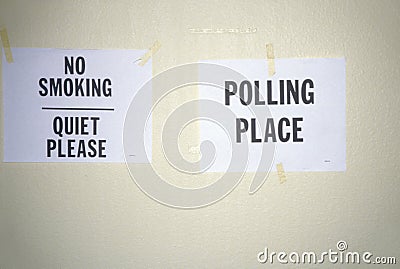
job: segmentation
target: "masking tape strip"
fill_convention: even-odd
[[[267,54],[268,66],[269,76],[273,76],[275,73],[275,65],[274,58],[275,60],[274,53],[273,45],[274,44],[270,43],[266,45]]]
[[[2,45],[4,49],[4,54],[5,52],[6,59],[8,63],[12,63],[13,61],[13,59],[12,54],[8,37],[7,31],[5,27],[1,27],[0,32],[1,39],[2,41]]]
[[[155,41],[155,42],[151,48],[141,57],[141,61],[139,63],[140,66],[144,66],[147,62],[152,56],[153,55],[158,51],[161,46],[162,45],[158,42],[160,41]]]
[[[280,163],[276,165],[278,174],[279,180],[281,184],[285,182],[286,181],[286,177],[285,172],[283,166],[283,165],[284,164]]]

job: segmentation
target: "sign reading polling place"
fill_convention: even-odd
[[[276,163],[283,163],[286,171],[344,171],[346,167],[345,89],[345,59],[275,59],[275,66],[276,72],[271,78],[268,74],[268,65],[266,60],[211,60],[202,62],[217,64],[225,66],[243,74],[246,78],[239,81],[226,77],[221,76],[221,82],[224,86],[224,91],[217,90],[211,85],[200,85],[200,99],[208,99],[218,102],[231,110],[235,115],[234,122],[221,122],[217,125],[210,121],[201,122],[200,126],[201,140],[213,141],[216,148],[216,159],[208,171],[213,172],[231,171],[236,173],[235,166],[228,168],[232,144],[247,143],[249,150],[247,165],[247,171],[256,171],[261,160],[262,147],[271,144],[275,144],[274,169]],[[266,111],[265,116],[257,117],[257,111]],[[200,111],[207,110],[207,106],[200,106]],[[227,139],[226,133],[230,134],[234,139]],[[200,77],[206,72],[200,69]]]

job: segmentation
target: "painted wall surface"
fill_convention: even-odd
[[[206,59],[227,59],[266,58],[265,44],[273,42],[276,58],[312,57],[346,57],[346,107],[347,171],[339,173],[286,173],[287,180],[281,185],[277,173],[271,173],[263,187],[254,195],[248,196],[250,180],[247,176],[232,193],[216,204],[196,210],[180,210],[164,206],[147,197],[132,181],[125,164],[0,163],[0,268],[281,268],[280,264],[259,264],[256,255],[266,247],[273,251],[312,251],[320,252],[335,249],[338,240],[345,240],[350,251],[369,251],[381,256],[397,256],[397,265],[370,265],[369,268],[397,268],[400,261],[400,168],[399,141],[400,91],[399,50],[400,1],[394,1],[192,1],[1,1],[0,6],[0,23],[6,26],[11,44],[15,47],[70,48],[83,49],[147,49],[158,39],[162,47],[152,59],[154,75],[176,65]],[[258,29],[254,34],[193,34],[191,29]],[[319,265],[286,265],[286,268],[364,268],[365,265],[333,265],[327,262]],[[179,102],[196,96],[194,91],[188,94],[178,93],[163,105],[166,112]],[[0,116],[0,148],[3,154],[4,116]],[[188,133],[182,143],[197,139],[197,135]],[[155,123],[153,134],[157,134],[159,127]]]

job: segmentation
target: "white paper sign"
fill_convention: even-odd
[[[345,113],[345,59],[339,59],[275,59],[275,68],[276,72],[272,77],[268,77],[268,65],[266,60],[228,60],[202,61],[208,63],[213,63],[226,66],[244,75],[247,81],[230,81],[230,78],[221,77],[227,90],[218,90],[211,86],[200,85],[200,99],[210,99],[230,109],[236,116],[235,128],[224,130],[219,126],[209,121],[204,121],[200,123],[201,135],[201,140],[211,140],[216,148],[216,157],[215,161],[208,171],[213,172],[220,172],[227,171],[232,152],[232,143],[244,143],[237,141],[247,135],[249,154],[247,171],[257,171],[263,143],[276,143],[275,152],[272,170],[276,170],[276,163],[282,163],[286,171],[346,171],[346,136]],[[270,110],[271,119],[262,119],[264,123],[260,125],[261,119],[256,119],[250,108]],[[230,142],[225,132],[230,133],[235,139]],[[208,108],[200,106],[200,111]]]
[[[124,162],[124,155],[122,139],[124,118],[132,97],[145,82],[151,79],[152,72],[151,61],[142,67],[134,63],[146,52],[142,50],[77,50],[12,48],[14,63],[7,63],[4,58],[2,62],[3,76],[4,111],[4,162]],[[138,161],[148,162],[146,156],[136,156]],[[145,137],[146,143],[151,146],[151,137]],[[151,94],[147,104],[151,106]]]

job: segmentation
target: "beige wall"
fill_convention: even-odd
[[[347,171],[343,173],[286,173],[287,181],[280,185],[277,173],[272,173],[261,189],[252,197],[247,194],[250,181],[247,177],[229,196],[214,205],[196,210],[178,210],[158,204],[141,192],[131,179],[125,164],[102,164],[0,163],[0,268],[252,268],[257,267],[274,268],[279,266],[258,264],[256,256],[265,246],[278,251],[323,251],[335,247],[337,240],[346,240],[350,250],[370,251],[378,255],[396,256],[400,264],[400,178],[399,131],[400,97],[399,47],[400,1],[247,1],[233,1],[226,3],[214,1],[8,1],[0,0],[0,20],[7,28],[11,45],[17,47],[116,49],[146,49],[158,39],[163,47],[153,58],[153,72],[157,73],[175,65],[205,59],[265,58],[265,43],[274,43],[275,57],[346,57],[346,81]],[[205,35],[189,33],[189,28],[243,28],[258,28],[255,34],[215,34]],[[3,130],[1,126],[1,151],[3,151]],[[333,268],[330,263],[314,267]]]

